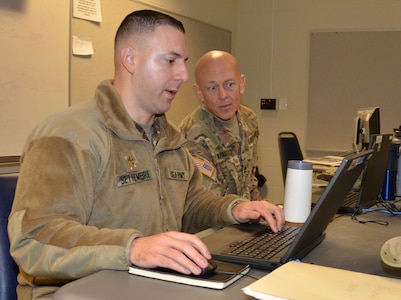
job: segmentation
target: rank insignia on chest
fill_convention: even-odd
[[[233,153],[231,149],[228,149],[217,153],[216,156],[218,159],[223,160],[232,155]]]
[[[137,160],[133,152],[134,151],[124,151],[126,152],[121,152],[119,153],[122,163],[123,163],[126,170],[126,171],[130,171],[134,170],[137,166],[138,161]]]

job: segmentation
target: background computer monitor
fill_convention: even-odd
[[[380,107],[368,107],[366,108],[358,108],[356,116],[354,122],[354,151],[358,152],[363,149],[367,149],[369,144],[371,134],[380,134]]]

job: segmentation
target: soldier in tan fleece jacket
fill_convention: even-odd
[[[18,292],[19,299],[50,299],[60,285],[103,269],[126,270],[131,265],[148,268],[165,267],[187,274],[199,274],[211,256],[206,246],[193,233],[211,226],[266,220],[275,232],[280,230],[285,219],[280,208],[266,201],[248,201],[236,195],[228,195],[222,198],[211,193],[203,186],[202,176],[185,146],[185,140],[176,128],[168,122],[164,114],[169,108],[182,83],[187,82],[188,75],[185,63],[188,58],[184,27],[178,20],[158,12],[146,10],[131,13],[124,20],[117,31],[115,42],[115,79],[102,82],[97,88],[93,99],[74,106],[49,118],[37,126],[28,139],[21,160],[21,167],[14,204],[9,220],[10,251],[20,269]]]

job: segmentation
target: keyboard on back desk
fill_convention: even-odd
[[[300,227],[290,226],[285,226],[283,230],[277,233],[275,233],[269,229],[268,229],[242,241],[238,241],[228,246],[228,248],[223,251],[222,254],[226,254],[243,257],[247,257],[269,259],[275,255],[290,244],[291,244],[297,234],[298,234]]]
[[[358,196],[359,195],[358,192],[351,192],[349,193],[348,193],[342,204],[343,207],[355,207],[357,202]]]

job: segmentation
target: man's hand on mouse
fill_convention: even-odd
[[[131,263],[139,267],[149,268],[162,267],[172,269],[184,274],[192,274],[197,275],[201,274],[202,268],[206,268],[208,265],[208,259],[211,259],[211,255],[206,246],[196,235],[185,233],[172,231],[151,236],[136,238],[131,245],[130,258]]]
[[[197,275],[201,274],[202,268],[208,267],[208,260],[211,259],[211,255],[205,244],[195,235],[179,232],[172,231],[151,236],[136,238],[131,245],[130,254],[130,259],[131,263],[139,267],[149,268],[162,267],[172,269],[187,275],[192,274]],[[240,223],[266,221],[274,232],[280,231],[283,227],[285,221],[284,216],[283,209],[266,201],[249,201],[239,203],[233,208],[232,213],[236,220]]]
[[[242,202],[238,204],[232,209],[232,213],[235,219],[240,223],[255,222],[259,222],[265,220],[273,231],[276,232],[281,231],[285,222],[284,213],[282,208],[267,201],[261,201],[252,201]]]

